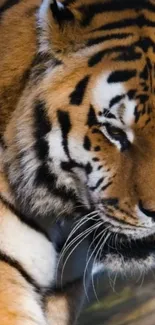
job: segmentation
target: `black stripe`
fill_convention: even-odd
[[[83,79],[78,82],[76,86],[74,91],[70,94],[70,104],[73,105],[77,105],[77,106],[81,104],[82,103],[86,88],[88,84],[90,76],[89,78],[89,76],[85,76]]]
[[[118,40],[126,38],[133,35],[132,33],[117,33],[113,34],[100,37],[89,39],[87,42],[87,46],[90,46],[98,44],[102,42],[113,40],[116,40],[114,39]]]
[[[144,80],[144,81],[148,80],[149,76],[149,72],[147,64],[143,67],[145,68],[140,72],[140,78]]]
[[[18,5],[16,4],[20,3],[20,0],[7,0],[0,8],[0,19],[2,15],[6,10],[7,10],[14,6],[14,5]]]
[[[86,167],[85,165],[85,169],[88,176],[91,172],[92,173],[93,168],[91,164],[90,163],[87,163]]]
[[[45,188],[47,188],[50,194],[50,195],[54,195],[64,200],[64,202],[72,200],[73,202],[77,202],[77,198],[76,194],[72,189],[68,189],[64,186],[63,185],[58,187],[56,187],[56,184],[57,176],[50,171],[49,168],[46,164],[42,164],[37,170],[35,180],[35,184],[37,187],[40,186],[45,186]]]
[[[72,12],[66,7],[62,8],[62,9],[58,7],[56,0],[53,0],[50,5],[50,8],[52,12],[53,16],[57,22],[61,25],[66,21],[70,21],[74,20],[74,16]]]
[[[37,221],[36,221],[33,219],[29,219],[24,215],[18,211],[13,204],[9,202],[0,194],[0,199],[2,202],[7,208],[8,209],[17,217],[18,217],[20,221],[24,223],[31,228],[37,232],[38,232],[45,236],[47,240],[48,239],[51,243],[51,241],[47,233],[38,225]]]
[[[68,157],[70,158],[69,150],[68,145],[68,135],[71,129],[71,123],[69,113],[61,110],[58,110],[57,114],[62,134],[62,139],[63,137],[62,144],[64,149]]]
[[[140,94],[136,96],[136,99],[140,99],[139,100],[141,104],[145,104],[146,102],[147,101],[148,101],[150,96],[145,94]]]
[[[45,53],[37,53],[34,57],[34,58],[31,64],[31,81],[35,82],[35,83],[39,81],[43,78],[45,73],[49,66],[51,66],[53,69],[58,66],[62,64],[62,61],[61,61],[56,58],[55,58],[53,54]],[[38,33],[39,35],[39,31],[38,29]]]
[[[129,99],[131,100],[134,99],[137,92],[137,90],[135,89],[131,89],[127,94]]]
[[[84,139],[84,144],[83,145],[85,150],[90,151],[91,149],[91,142],[88,136],[85,136]]]
[[[126,82],[127,81],[136,76],[137,73],[136,69],[134,70],[119,70],[112,72],[108,78],[108,83]]]
[[[4,139],[2,135],[0,135],[0,144],[3,149],[6,149],[6,145]]]
[[[105,30],[103,31],[117,29],[123,29],[127,27],[131,27],[136,26],[141,27],[139,28],[146,26],[151,27],[155,27],[155,21],[151,21],[147,19],[142,15],[137,18],[133,19],[132,18],[124,19],[110,23],[105,24],[98,28],[93,30],[94,32],[99,31]]]
[[[23,277],[28,283],[34,287],[35,287],[36,290],[39,294],[41,290],[41,289],[39,285],[27,272],[18,261],[11,257],[10,257],[1,251],[0,252],[0,261],[2,261],[8,264],[12,267],[16,269]],[[20,245],[19,248],[20,250]],[[32,248],[33,250],[33,247]],[[11,288],[10,289],[11,291]]]
[[[138,122],[140,117],[142,113],[141,110],[138,110],[138,106],[136,106],[135,109],[134,113],[135,117],[135,123],[137,123]]]
[[[142,53],[138,52],[136,52],[134,51],[136,50],[131,48],[131,50],[127,52],[125,50],[124,52],[119,54],[114,60],[117,61],[134,61],[138,60],[142,57]]]
[[[90,128],[91,127],[95,125],[98,125],[99,124],[96,116],[94,107],[91,105],[90,106],[87,118],[87,124]]]
[[[111,47],[104,50],[102,50],[93,55],[88,61],[88,66],[91,67],[99,63],[104,57],[106,55],[114,54],[115,53],[120,52],[120,54],[125,53],[127,53],[126,55],[130,55],[128,53],[133,53],[131,54],[135,53],[132,49],[135,44],[134,44],[130,46],[127,46],[123,45],[119,46]]]
[[[92,67],[99,63],[103,58],[106,53],[106,51],[104,50],[101,51],[92,56],[88,61],[88,66],[91,67]]]
[[[153,64],[150,59],[151,58],[147,58],[147,64],[149,72],[150,80],[150,90],[152,94],[153,92],[153,79],[152,81],[153,77],[152,75],[153,75],[152,71],[153,73]]]
[[[41,161],[47,159],[48,157],[49,146],[47,141],[45,138],[46,135],[51,131],[52,127],[50,120],[48,118],[45,108],[45,104],[43,101],[39,101],[39,100],[35,103],[34,110],[34,132],[34,136],[36,140],[35,146],[34,147],[38,157]]]
[[[154,53],[155,51],[155,44],[153,40],[151,38],[147,37],[141,37],[140,39],[136,44],[136,46],[140,47],[146,54],[147,52],[151,46],[152,49],[153,48]]]
[[[150,121],[151,123],[151,118],[148,118],[145,123],[145,127]]]
[[[104,177],[100,178],[97,182],[95,186],[90,188],[92,191],[96,190],[102,183],[104,181]]]
[[[83,165],[78,163],[73,160],[71,160],[67,162],[65,161],[66,162],[62,161],[61,163],[61,167],[63,170],[71,172],[73,168],[79,168],[83,169],[86,167]]]
[[[126,95],[119,95],[115,96],[115,97],[111,99],[109,106],[109,108],[110,108],[121,101],[125,96]]]
[[[103,114],[102,115],[109,119],[116,119],[116,116],[109,111],[108,109],[104,109]],[[113,100],[114,100],[114,99],[113,98]]]
[[[101,13],[105,14],[108,12],[120,12],[132,9],[135,10],[137,10],[146,9],[154,12],[155,10],[155,6],[150,3],[146,0],[134,0],[136,1],[130,0],[117,0],[113,1],[109,1],[104,3],[97,1],[95,3],[86,5],[83,5],[79,7],[78,8],[83,15],[83,18],[81,23],[83,26],[87,26],[97,14],[101,14]]]
[[[104,191],[111,185],[112,185],[112,181],[109,182],[105,185],[103,186],[101,190]]]
[[[39,100],[35,103],[34,111],[35,117],[34,115],[35,119],[36,125],[35,123],[36,129],[36,134],[39,138],[43,137],[48,134],[51,130],[51,123],[48,118],[46,111],[45,104],[43,101]]]
[[[40,186],[45,185],[46,188],[51,192],[56,185],[57,177],[57,176],[50,171],[48,165],[44,161],[37,169],[34,184],[36,187]]]
[[[94,146],[94,151],[96,151],[97,152],[101,150],[101,147],[100,146],[96,146],[95,148]]]
[[[119,200],[116,198],[108,198],[106,199],[107,198],[101,200],[101,201],[103,205],[108,206],[106,205],[115,206],[119,204]]]

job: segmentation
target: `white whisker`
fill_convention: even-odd
[[[95,240],[100,236],[101,236],[101,238],[98,243],[97,245],[91,254],[86,264],[86,267],[85,267],[83,280],[85,292],[86,296],[88,300],[89,301],[87,293],[86,284],[85,286],[86,282],[86,275],[88,267],[95,252],[99,246],[105,234],[105,231],[110,228],[110,226],[106,228],[106,230],[105,228],[103,232],[101,231],[94,239],[89,248],[90,251],[90,249],[94,243]]]
[[[75,245],[67,257],[64,263],[63,264],[61,275],[61,286],[62,284],[63,276],[65,267],[70,257],[78,246],[82,243],[82,241],[86,239],[89,235],[90,233],[96,229],[96,227],[98,227],[102,224],[100,223],[98,224],[97,224],[92,227],[89,227],[92,229],[87,229],[87,232],[86,230],[85,235],[83,235],[81,234],[82,239],[80,239],[76,245]]]

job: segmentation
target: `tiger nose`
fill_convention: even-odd
[[[154,211],[150,209],[149,211],[148,207],[146,210],[145,206],[141,200],[139,202],[139,208],[146,216],[150,217],[155,220],[155,211]]]

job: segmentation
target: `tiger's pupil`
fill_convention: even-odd
[[[109,124],[106,124],[105,126],[108,133],[111,137],[117,140],[120,140],[124,138],[125,136],[126,138],[126,135],[124,131],[120,129]]]
[[[129,149],[131,144],[127,137],[126,133],[123,130],[113,126],[108,123],[105,124],[106,130],[111,138],[117,141],[119,141],[121,146],[121,150],[122,152]]]

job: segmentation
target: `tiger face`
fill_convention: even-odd
[[[39,217],[53,217],[73,215],[79,212],[79,208],[92,210],[100,221],[96,233],[95,246],[99,248],[101,260],[111,268],[119,268],[138,263],[148,267],[155,264],[154,248],[155,240],[155,109],[154,89],[155,57],[154,58],[155,38],[154,34],[155,22],[154,18],[155,6],[152,0],[133,1],[115,0],[95,1],[91,0],[85,1],[49,2],[44,0],[38,14],[38,53],[31,70],[30,80],[23,94],[4,135],[6,148],[4,157],[9,180],[15,194],[16,199],[25,215]]]

